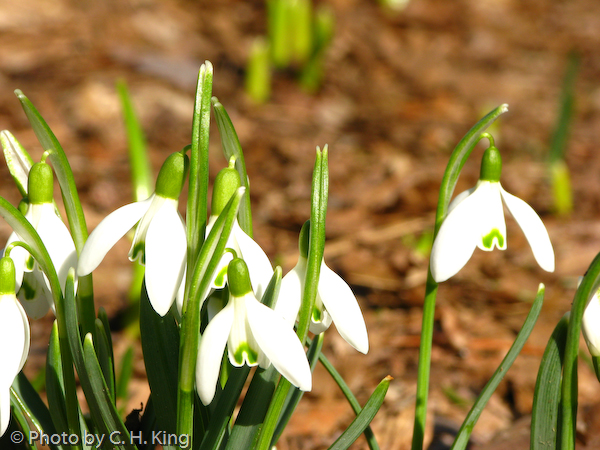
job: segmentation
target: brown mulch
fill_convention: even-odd
[[[65,148],[75,173],[90,230],[113,209],[131,201],[127,147],[115,82],[126,80],[145,130],[155,171],[167,155],[189,143],[195,83],[199,64],[208,59],[215,65],[214,93],[227,109],[239,134],[250,176],[255,238],[286,272],[295,264],[298,231],[310,212],[310,180],[316,146],[330,145],[330,166],[327,263],[351,284],[365,313],[370,337],[369,355],[356,354],[333,329],[328,334],[325,351],[364,403],[379,380],[389,374],[394,377],[385,404],[372,425],[383,450],[407,449],[411,438],[421,313],[428,257],[415,250],[415,241],[431,230],[440,180],[451,149],[481,116],[502,102],[511,105],[493,132],[504,159],[503,186],[532,205],[547,224],[557,257],[557,272],[548,275],[537,267],[525,239],[514,222],[508,219],[509,250],[487,254],[478,251],[462,272],[440,287],[434,344],[428,439],[432,449],[446,448],[472,402],[503,357],[525,317],[539,282],[547,284],[545,306],[530,340],[474,429],[473,444],[479,450],[528,448],[527,426],[539,359],[555,324],[569,308],[576,283],[600,248],[599,196],[600,70],[600,4],[593,0],[568,1],[411,0],[404,11],[388,12],[374,0],[322,0],[336,15],[336,34],[327,54],[323,85],[316,94],[303,93],[290,70],[275,73],[272,99],[264,105],[254,105],[244,93],[244,70],[252,38],[265,33],[265,1],[111,0],[92,2],[22,0],[0,3],[0,128],[10,130],[37,159],[42,152],[12,91],[19,87],[38,107]],[[352,419],[352,412],[329,377],[319,367],[311,394],[306,395],[277,448],[287,450],[326,449]],[[549,144],[558,112],[562,80],[571,50],[582,57],[576,87],[576,105],[566,160],[571,172],[575,203],[572,216],[564,219],[554,214],[546,164]],[[128,302],[127,243],[123,240],[95,273],[97,301],[116,321]],[[592,371],[582,363],[580,374],[580,448],[595,448],[600,438],[597,426],[600,390]],[[32,324],[33,342],[26,372],[33,376],[44,363],[50,317]],[[130,409],[148,397],[143,364],[137,361]],[[466,166],[457,189],[467,189],[478,177],[480,148]],[[0,194],[16,204],[20,200],[4,166],[0,167]],[[225,165],[216,128],[211,137],[212,176]],[[124,331],[114,326],[118,355],[130,344]],[[11,232],[5,224],[0,224],[3,239]],[[361,439],[352,448],[366,448]]]

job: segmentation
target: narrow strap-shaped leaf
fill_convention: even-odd
[[[283,410],[276,427],[272,441],[272,444],[275,445],[288,423],[292,415],[304,394],[304,392],[299,389],[295,388],[290,390],[286,399]],[[309,344],[307,355],[311,371],[313,373],[319,358],[324,341],[325,333],[319,333]]]
[[[297,333],[302,343],[305,343],[316,298],[325,244],[325,223],[327,210],[329,178],[328,173],[328,148],[326,144],[322,151],[317,147],[315,164],[313,173],[311,203],[310,234],[306,275],[301,308],[298,317],[298,324]]]
[[[132,441],[128,431],[119,416],[114,405],[100,366],[95,350],[92,335],[93,334],[89,333],[85,337],[83,346],[84,354],[84,362],[89,375],[89,379],[92,389],[92,394],[95,398],[100,409],[101,415],[105,425],[111,432],[114,439],[111,443],[115,448],[127,450],[137,449],[135,445],[131,444]],[[116,432],[120,440],[120,444],[116,444]]]
[[[11,387],[11,403],[13,406],[13,410],[19,410],[22,416],[26,418],[26,422],[31,424],[30,431],[32,430],[49,435],[57,434],[50,412],[23,372],[20,372]],[[63,446],[51,444],[52,450],[62,450]]]
[[[325,220],[327,208],[328,184],[328,149],[326,145],[322,151],[317,147],[315,164],[313,173],[311,203],[311,215],[309,247],[307,263],[307,268],[301,307],[299,314],[299,321],[296,332],[301,342],[305,342],[309,330],[311,314],[315,303],[320,272],[323,256],[325,240]],[[269,449],[274,435],[275,429],[292,383],[282,377],[279,382],[268,409],[264,424],[260,431],[257,446],[257,450],[265,450]]]
[[[124,405],[128,399],[129,389],[129,384],[133,371],[133,357],[134,355],[133,346],[130,345],[122,357],[120,361],[119,374],[116,380],[116,399],[122,401],[121,405]]]
[[[110,348],[106,330],[104,328],[104,324],[100,319],[96,319],[95,337],[94,341],[95,349],[102,372],[107,385],[112,402],[116,402],[116,396],[114,362],[112,358],[112,349]]]
[[[213,414],[211,416],[209,425],[200,446],[200,450],[210,450],[218,448],[223,439],[226,434],[232,414],[237,404],[247,378],[250,372],[250,367],[246,365],[239,368],[232,368],[227,380],[225,387],[218,398]]]
[[[204,238],[206,229],[209,175],[208,158],[210,122],[210,115],[213,75],[213,65],[207,60],[199,69],[192,125],[189,186],[187,208],[187,225],[188,259],[187,272],[191,273]]]
[[[72,356],[72,360],[75,365],[83,391],[85,395],[94,424],[98,427],[98,432],[107,436],[114,431],[119,432],[126,430],[118,415],[115,405],[111,400],[94,349],[85,356],[79,328],[77,305],[75,301],[74,284],[74,269],[70,269],[66,280],[64,310],[66,330],[66,336],[59,335],[61,341],[68,340]],[[126,433],[120,434],[125,441]],[[135,448],[133,445],[125,448]],[[93,346],[91,339],[89,343]]]
[[[358,401],[343,378],[323,353],[319,353],[319,361],[327,371],[343,393],[354,412],[354,413],[358,415],[362,409]],[[371,450],[379,450],[379,446],[372,430],[369,425],[364,432],[368,445]]]
[[[186,434],[189,438],[191,443],[200,438],[194,438],[194,407],[196,394],[194,390],[195,384],[196,361],[200,334],[200,314],[202,303],[208,295],[211,283],[231,232],[245,189],[241,186],[234,194],[217,219],[213,227],[205,240],[192,272],[187,274],[191,279],[189,286],[188,298],[184,301],[182,317],[180,348],[179,352],[178,411],[177,417],[178,429],[178,435]]]
[[[67,416],[67,411],[64,388],[64,381],[62,373],[62,365],[57,323],[55,321],[53,325],[50,337],[46,363],[46,391],[51,418],[56,429],[62,431],[69,431]]]
[[[238,215],[240,227],[251,237],[253,236],[253,231],[250,198],[250,189],[242,147],[232,122],[226,110],[216,97],[212,97],[212,101],[216,120],[221,139],[224,155],[228,161],[232,156],[235,157],[235,167],[239,174],[242,186],[246,188],[246,192],[242,201]]]
[[[461,426],[453,444],[450,450],[461,450],[466,448],[473,429],[485,406],[503,378],[518,356],[530,335],[537,320],[543,304],[545,289],[544,285],[540,284],[536,297],[523,325],[511,347],[506,355],[478,397]]]
[[[114,367],[114,358],[113,347],[112,336],[110,330],[110,325],[108,316],[106,311],[104,307],[100,306],[98,310],[98,319],[102,322],[105,333],[108,348],[110,351],[110,357],[113,362]]]
[[[37,447],[35,443],[39,437],[38,431],[31,427],[23,410],[19,408],[11,391],[10,403],[12,407],[12,420],[4,434],[0,438],[0,447],[5,448],[18,448],[31,449]],[[16,445],[13,441],[15,440],[20,441],[20,445]]]
[[[369,425],[379,410],[385,398],[392,377],[386,376],[379,384],[361,411],[350,425],[334,443],[328,450],[344,450],[350,447]]]
[[[15,93],[20,102],[29,121],[38,139],[44,150],[51,150],[52,154],[49,157],[52,163],[63,194],[63,197],[71,231],[78,253],[80,253],[87,238],[87,228],[83,212],[77,191],[73,174],[63,149],[56,137],[46,122],[31,102],[20,90],[16,90]]]
[[[530,450],[557,450],[559,412],[562,368],[569,316],[568,312],[559,322],[555,328],[549,340],[541,360],[536,383],[532,408],[530,443]]]
[[[71,234],[78,253],[80,255],[88,235],[86,223],[72,171],[66,156],[58,140],[46,122],[31,102],[19,89],[15,92],[36,135],[44,150],[51,152],[48,158],[51,162],[60,186]],[[84,332],[92,332],[94,328],[95,316],[95,310],[93,297],[92,274],[78,278],[78,287],[80,307],[82,318],[82,324]]]
[[[128,87],[124,80],[117,82],[117,88],[121,102],[124,118],[125,128],[128,141],[128,146],[132,183],[133,183],[134,201],[141,201],[149,197],[153,191],[153,179],[150,161],[149,161],[145,136],[135,111]]]
[[[240,411],[237,417],[225,450],[235,450],[245,448],[253,448],[253,443],[260,428],[264,420],[270,400],[275,390],[277,380],[280,375],[273,365],[265,370],[259,369],[254,374]]]
[[[177,373],[174,369],[178,366],[179,339],[179,328],[171,311],[163,317],[156,314],[149,301],[145,285],[143,285],[140,303],[140,335],[145,367],[156,417],[157,429],[162,430],[170,434],[177,431]]]

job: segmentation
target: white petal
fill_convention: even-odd
[[[10,422],[10,387],[0,386],[0,437],[2,437],[6,431]]]
[[[346,282],[323,262],[321,268],[318,290],[325,307],[331,316],[340,335],[351,345],[360,352],[367,354],[369,346],[367,331],[363,316],[355,296]]]
[[[60,218],[55,213],[53,204],[50,203],[41,205],[45,207],[41,210],[41,217],[36,230],[45,246],[54,265],[60,282],[61,288],[64,289],[69,269],[77,266],[77,254],[73,240],[67,228]]]
[[[444,220],[433,244],[430,261],[431,272],[435,281],[439,283],[445,281],[461,270],[470,258],[476,248],[478,239],[479,220],[478,215],[480,207],[480,198],[474,193],[453,208],[452,212]]]
[[[534,256],[540,267],[546,271],[553,272],[555,268],[555,258],[553,248],[547,231],[542,221],[536,212],[525,202],[501,188],[501,193],[507,208],[521,228],[532,249]]]
[[[22,368],[29,352],[29,325],[24,312],[18,301],[14,295],[6,294],[0,296],[0,360],[2,363],[2,367],[0,371],[0,390],[10,386],[15,377]]]
[[[92,272],[100,263],[108,252],[115,244],[119,240],[139,221],[150,206],[153,196],[146,200],[126,205],[118,209],[106,217],[89,236],[79,258],[77,273],[80,277]]]
[[[196,388],[199,396],[204,405],[210,404],[213,399],[216,389],[223,354],[232,326],[234,318],[234,313],[233,302],[230,301],[226,307],[211,320],[207,326],[199,344],[196,371]]]
[[[584,337],[591,355],[596,357],[600,357],[600,303],[599,292],[597,291],[591,299],[584,312],[582,322],[582,328]]]
[[[303,286],[306,270],[306,258],[300,258],[296,266],[284,276],[281,282],[279,295],[274,309],[283,316],[288,323],[290,327],[293,327],[296,321],[298,313],[300,309],[303,292]]]
[[[309,331],[314,334],[319,334],[325,332],[330,326],[333,321],[333,319],[327,310],[322,304],[322,300],[321,300],[319,295],[317,293],[317,297],[316,301],[321,303],[320,310],[320,317],[317,322],[314,318],[314,310],[313,312],[309,326]],[[319,307],[315,305],[316,308],[320,308]]]
[[[451,201],[448,207],[447,215],[459,204],[464,200],[476,190],[477,186],[475,186],[471,188],[461,192]]]
[[[246,297],[246,306],[249,324],[255,339],[261,349],[277,370],[295,386],[304,391],[312,390],[312,374],[302,345],[297,336],[280,314],[250,297]]]
[[[505,250],[507,246],[506,233],[506,226],[500,190],[500,184],[497,182],[479,181],[477,185],[477,189],[473,196],[477,196],[479,204],[477,214],[479,225],[477,246],[482,250],[487,251],[491,251],[496,247],[501,250]]]
[[[223,289],[227,282],[227,274],[228,264],[233,260],[233,255],[230,251],[226,251],[222,256],[218,264],[215,274],[211,283],[211,289]]]
[[[176,209],[176,203],[167,201],[156,213],[148,228],[145,246],[146,269],[145,274],[146,285],[150,302],[155,310],[160,316],[164,316],[169,310],[175,298],[183,277],[185,267],[187,247],[185,227]]]
[[[243,231],[236,220],[233,228],[232,233],[239,247],[241,255],[238,255],[247,263],[251,284],[256,297],[260,299],[269,283],[274,272],[268,257],[262,248],[251,238]]]
[[[229,361],[233,366],[240,367],[245,364],[249,366],[254,366],[258,364],[260,353],[259,346],[255,340],[248,321],[245,297],[231,297],[230,303],[234,303],[234,319],[227,344]],[[247,296],[254,298],[252,293],[248,293]]]
[[[32,319],[36,320],[46,315],[52,303],[53,303],[50,291],[46,284],[45,278],[41,271],[37,270],[30,273],[26,273],[23,278],[23,282],[21,288],[18,292],[18,297],[28,317]]]

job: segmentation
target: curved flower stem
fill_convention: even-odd
[[[575,433],[577,410],[578,405],[577,400],[578,391],[577,378],[577,367],[582,317],[588,301],[598,287],[600,280],[600,254],[598,254],[592,262],[577,290],[573,301],[568,326],[564,360],[562,385],[561,390],[561,416],[559,428],[560,442],[559,448],[563,450],[570,450],[575,448]]]
[[[78,254],[80,254],[88,236],[87,227],[75,182],[74,176],[69,163],[60,143],[46,122],[31,102],[19,89],[15,93],[39,141],[52,165],[60,186],[71,234]],[[81,315],[83,333],[93,332],[96,317],[93,294],[92,278],[91,274],[84,277],[80,277],[78,281],[78,294],[77,298]]]
[[[423,446],[426,419],[430,372],[431,355],[435,308],[438,284],[433,278],[429,269],[428,272],[423,313],[418,369],[415,414],[412,442],[412,450],[422,450]],[[503,104],[489,113],[476,124],[469,131],[461,140],[452,153],[442,180],[435,223],[433,239],[435,238],[447,213],[449,204],[462,168],[470,155],[474,147],[481,138],[486,137],[483,133],[499,116],[508,110],[508,105]]]

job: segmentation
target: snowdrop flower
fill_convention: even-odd
[[[230,363],[237,367],[258,365],[262,368],[268,368],[271,362],[276,369],[294,385],[305,392],[312,388],[311,371],[302,345],[293,330],[278,313],[258,301],[252,290],[247,264],[241,259],[235,258],[229,263],[228,270],[229,300],[226,306],[208,323],[199,345],[196,372],[196,388],[203,403],[207,405],[213,400],[224,350],[226,345]]]
[[[366,354],[369,348],[368,337],[365,322],[356,298],[348,284],[322,261],[318,286],[318,291],[311,317],[310,331],[316,335],[324,331],[334,322],[338,331],[343,338],[358,351]],[[275,309],[283,315],[292,327],[295,322],[300,309],[304,290],[304,284],[306,276],[309,239],[310,221],[306,221],[302,228],[299,241],[300,255],[296,266],[282,280],[279,296]]]
[[[262,248],[247,234],[242,230],[236,216],[226,247],[227,251],[221,257],[214,277],[211,284],[212,289],[223,289],[227,283],[227,271],[229,262],[236,256],[245,260],[249,270],[251,283],[257,298],[261,298],[274,272],[268,257]],[[206,229],[206,236],[208,236],[219,216],[233,195],[241,185],[239,174],[234,168],[236,157],[232,157],[227,168],[221,170],[215,179],[212,196],[211,212]],[[185,274],[184,279],[178,291],[176,299],[178,311],[181,315],[183,309]]]
[[[64,288],[69,268],[77,265],[77,254],[73,240],[66,226],[57,214],[53,200],[53,176],[51,167],[44,162],[33,164],[28,177],[28,199],[29,203],[25,217],[32,225],[39,235],[48,252],[56,271],[62,288]],[[16,284],[18,288],[18,297],[30,318],[36,319],[44,316],[50,307],[54,307],[49,283],[39,266],[24,248],[17,246],[12,249],[11,257],[15,264]],[[13,232],[8,239],[7,247],[14,242],[23,240],[17,233]]]
[[[189,160],[185,154],[178,152],[169,156],[161,168],[157,179],[155,193],[148,199],[121,207],[105,218],[90,235],[81,253],[77,271],[80,277],[92,272],[100,263],[108,251],[139,221],[129,254],[130,261],[138,259],[145,265],[145,279],[149,299],[154,309],[160,316],[164,316],[169,310],[174,300],[183,277],[186,260],[187,246],[185,226],[178,210],[178,199],[184,183]]]
[[[482,160],[480,178],[475,187],[458,195],[450,205],[448,213],[440,228],[432,248],[430,263],[431,273],[435,281],[439,283],[448,279],[454,275],[468,262],[476,247],[489,252],[495,247],[501,250],[507,249],[506,226],[503,210],[503,203],[522,229],[538,263],[544,271],[553,272],[555,267],[554,252],[546,229],[537,213],[524,201],[510,194],[503,189],[499,181],[501,170],[501,159],[498,149],[492,145],[485,152]]]
[[[15,295],[15,266],[11,258],[3,256],[0,260],[0,437],[6,432],[10,419],[10,388],[15,378],[23,367],[29,351],[30,341],[30,329],[25,312]]]

